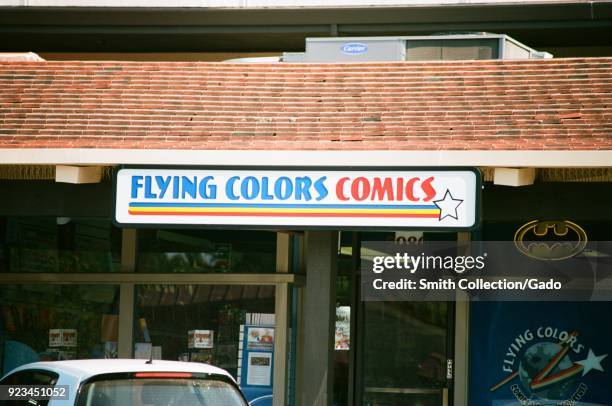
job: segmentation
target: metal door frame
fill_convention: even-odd
[[[452,377],[447,379],[446,385],[442,392],[443,401],[442,406],[467,406],[467,342],[468,314],[469,304],[466,298],[457,298],[457,302],[447,302],[448,315],[447,322],[446,358],[452,362]],[[351,314],[351,341],[349,361],[349,384],[348,405],[361,405],[363,400],[363,359],[364,303],[361,299],[360,284],[360,264],[361,232],[354,232],[352,247],[353,268]],[[470,239],[470,233],[457,233],[457,239],[463,241]],[[433,393],[431,389],[423,389],[422,391],[417,389],[411,390],[410,393]],[[457,385],[457,377],[460,377],[460,385]]]

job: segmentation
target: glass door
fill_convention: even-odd
[[[452,404],[452,365],[454,342],[454,304],[446,302],[401,301],[363,302],[359,300],[358,307],[356,347],[355,404],[371,406],[438,406]],[[423,234],[410,235],[406,233],[360,233],[360,240],[365,241],[387,240],[402,243],[409,241],[416,243],[423,240]],[[438,234],[433,236],[425,235],[425,239],[455,239],[456,235]]]
[[[447,378],[447,361],[449,357],[448,334],[449,305],[445,302],[366,302],[363,307],[364,312],[361,333],[362,338],[361,365],[362,385],[361,404],[381,406],[385,405],[430,406],[448,404],[448,396],[449,382]]]

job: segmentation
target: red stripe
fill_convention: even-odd
[[[138,372],[134,374],[134,377],[139,378],[189,378],[193,376],[193,373],[183,372]]]
[[[495,391],[504,385],[512,380],[519,375],[519,372],[517,371],[505,378],[497,384],[490,388],[491,393],[492,392]]]
[[[564,346],[549,362],[533,379],[534,382],[540,381],[544,379],[559,363],[565,356],[569,350],[569,346]]]
[[[218,213],[210,212],[193,213],[183,212],[165,212],[161,211],[151,212],[136,212],[128,211],[132,215],[166,215],[189,216],[232,216],[255,217],[371,217],[378,218],[382,217],[399,218],[438,218],[440,214],[397,214],[351,213],[273,213],[275,212],[257,213],[229,212]]]
[[[558,374],[551,375],[546,378],[539,380],[533,380],[529,386],[533,389],[541,389],[546,386],[568,379],[572,377],[581,371],[584,367],[578,364],[574,364],[572,367],[568,368],[557,373]]]
[[[559,363],[565,356],[570,349],[568,343],[562,343],[562,348],[549,362],[533,379],[534,382],[540,381],[544,379]],[[570,337],[574,337],[578,335],[578,331],[573,331],[570,335]]]

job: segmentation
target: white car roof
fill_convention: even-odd
[[[233,380],[233,378],[226,370],[203,363],[154,360],[148,365],[144,359],[85,359],[81,360],[38,362],[23,365],[10,372],[26,369],[35,369],[37,368],[49,370],[59,373],[65,372],[84,380],[97,375],[111,373],[142,372],[183,372],[216,374],[226,376]]]

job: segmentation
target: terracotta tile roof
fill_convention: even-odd
[[[74,62],[0,63],[0,148],[132,148],[199,149],[418,150],[482,149],[577,150],[612,149],[612,58],[586,58],[518,61],[483,61],[347,64],[275,64]]]

